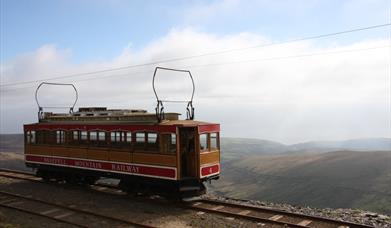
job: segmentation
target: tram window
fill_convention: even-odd
[[[68,145],[72,145],[73,141],[73,131],[64,131],[65,137],[65,143]]]
[[[136,141],[134,145],[136,149],[144,149],[145,141],[145,133],[143,132],[137,132],[135,136]]]
[[[78,141],[79,139],[79,131],[73,131],[73,139],[74,141]]]
[[[132,141],[132,133],[130,132],[126,132],[126,141],[127,143],[131,143]]]
[[[209,150],[208,143],[208,134],[201,134],[200,137],[200,150],[203,151],[207,151]]]
[[[80,136],[80,140],[87,140],[87,131],[81,131],[80,134],[81,132]]]
[[[125,132],[117,131],[115,132],[111,132],[110,135],[111,140],[111,144],[113,147],[124,148],[126,147],[125,136],[126,136]]]
[[[87,139],[88,141],[88,132],[86,131],[80,131],[80,143],[85,144],[89,143],[88,142]]]
[[[26,143],[31,144],[35,143],[36,139],[35,141],[35,131],[26,131]]]
[[[139,143],[144,143],[145,141],[145,133],[136,133],[136,142]]]
[[[171,137],[170,150],[171,153],[175,153],[176,151],[176,134],[170,134]]]
[[[111,142],[124,142],[125,140],[125,132],[121,132],[117,131],[118,132],[111,132]]]
[[[147,140],[148,138],[147,142],[150,144],[155,144],[157,141],[157,134],[155,133],[148,133],[148,135]]]
[[[116,140],[116,132],[111,132],[110,135],[111,137],[110,138],[111,142],[115,142]]]
[[[30,134],[30,143],[36,143],[36,136],[35,131],[31,131]]]
[[[158,153],[159,152],[158,135],[157,133],[147,133],[147,149],[150,151]]]
[[[159,134],[159,139],[161,147],[161,152],[167,154],[175,154],[176,150],[176,135],[174,134],[161,134],[160,136]]]
[[[97,131],[91,131],[90,133],[89,131],[89,135],[90,145],[93,146],[97,146],[104,145],[106,144],[105,137],[105,132]]]
[[[72,134],[71,137],[70,144],[77,145],[79,144],[79,141],[80,131],[74,130],[76,131],[72,131],[71,134]]]
[[[36,131],[36,141],[35,139],[36,143],[37,144],[42,144],[43,142],[43,138],[42,131]]]
[[[43,131],[36,131],[36,140],[35,140],[37,144],[43,144],[44,142],[43,137],[44,139]]]
[[[210,144],[211,150],[215,150],[219,149],[218,146],[218,134],[216,133],[210,133]]]
[[[58,130],[60,131],[56,131],[56,142],[57,144],[61,144],[65,143],[65,131],[64,131]]]
[[[102,131],[98,132],[98,140],[101,141],[105,141],[106,140],[105,133],[106,132],[100,132]]]
[[[174,145],[176,150],[176,134],[171,134],[171,146]]]
[[[32,144],[34,144],[36,141],[36,136],[35,131],[27,131],[27,136],[26,134],[27,138],[26,136],[27,140],[27,143]]]
[[[89,132],[90,136],[90,141],[94,141],[98,140],[98,133],[94,131],[93,132]]]
[[[56,144],[56,131],[51,131],[45,130],[40,132],[41,138],[41,139],[40,143],[45,144]]]
[[[96,145],[104,147],[108,146],[107,145],[106,136],[106,132],[100,131],[98,131],[97,134],[97,138]]]

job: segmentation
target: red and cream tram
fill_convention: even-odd
[[[220,172],[220,145],[219,136],[220,128],[219,124],[196,121],[191,118],[184,120],[179,120],[179,113],[160,113],[158,107],[155,113],[149,113],[144,110],[113,110],[102,107],[89,107],[81,108],[76,112],[72,112],[65,114],[43,112],[40,106],[40,117],[38,123],[24,125],[25,141],[25,161],[27,166],[36,169],[37,175],[45,179],[64,180],[68,182],[87,183],[91,184],[101,177],[107,177],[120,179],[120,185],[124,190],[138,192],[149,191],[161,193],[175,193],[175,195],[183,197],[203,194],[205,190],[203,182],[213,179],[218,179]]]

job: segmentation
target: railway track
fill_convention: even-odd
[[[330,227],[343,228],[368,228],[373,226],[362,225],[360,224],[342,221],[321,217],[300,214],[269,208],[265,208],[231,203],[206,199],[202,199],[187,205],[188,208],[201,211],[208,213],[213,213],[223,215],[229,217],[237,218],[254,221],[259,223],[287,227],[322,227],[326,228]]]
[[[178,205],[186,209],[188,209],[203,213],[216,214],[228,217],[253,221],[265,226],[266,227],[270,226],[277,227],[299,227],[334,228],[368,228],[373,227],[355,223],[336,220],[322,217],[300,214],[264,207],[260,207],[238,204],[206,199],[201,199],[190,202],[186,202]],[[44,182],[39,178],[35,177],[33,173],[4,169],[0,169],[0,176],[38,182]],[[108,184],[97,184],[94,190],[103,191],[106,193],[114,193],[118,192],[118,188],[116,186]]]
[[[153,228],[154,226],[144,224],[112,216],[110,216],[89,210],[77,208],[76,205],[64,205],[51,202],[30,196],[22,195],[4,191],[0,191],[0,207],[11,209],[38,216],[76,227],[120,227],[136,227]],[[1,169],[0,172],[0,176],[24,180],[42,182],[31,174],[26,172],[16,171],[12,174],[13,171]]]

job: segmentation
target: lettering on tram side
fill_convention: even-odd
[[[57,158],[52,158],[44,157],[43,160],[44,163],[48,163],[62,165],[67,165],[66,161],[65,159]]]
[[[102,169],[102,164],[98,162],[88,161],[84,161],[76,160],[74,163],[75,166],[84,167],[89,168]]]
[[[139,167],[131,165],[117,164],[112,164],[112,170],[117,171],[133,173],[139,173]]]

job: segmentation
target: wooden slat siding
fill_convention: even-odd
[[[110,150],[108,156],[109,154],[109,161],[120,162],[131,163],[132,161],[131,156],[132,158],[132,155],[130,151],[118,151]]]
[[[109,153],[107,149],[100,149],[90,148],[86,150],[88,151],[87,152],[86,157],[88,159],[97,160],[101,160],[105,161],[109,160],[109,156],[108,153]]]
[[[50,150],[49,146],[33,145],[29,145],[27,144],[25,148],[25,154],[34,154],[43,155],[47,155],[51,156],[52,153],[50,152],[53,150]]]
[[[71,147],[67,147],[51,145],[27,145],[25,148],[25,154],[29,154],[46,155],[50,156],[69,157],[82,158],[86,158],[86,148]]]
[[[77,158],[87,158],[87,148],[70,147],[69,148],[68,156],[66,157]]]
[[[134,153],[132,154],[133,158],[133,162],[135,163],[146,164],[155,165],[168,166],[175,167],[176,165],[176,158],[175,154],[171,155],[167,155],[148,153]]]
[[[220,158],[220,154],[219,150],[215,150],[215,151],[206,152],[202,152],[200,155],[200,166],[204,165],[205,164],[219,163]]]
[[[50,154],[53,156],[67,157],[69,152],[69,148],[65,147],[57,146],[48,146],[48,148],[44,150],[51,150],[52,153]]]

